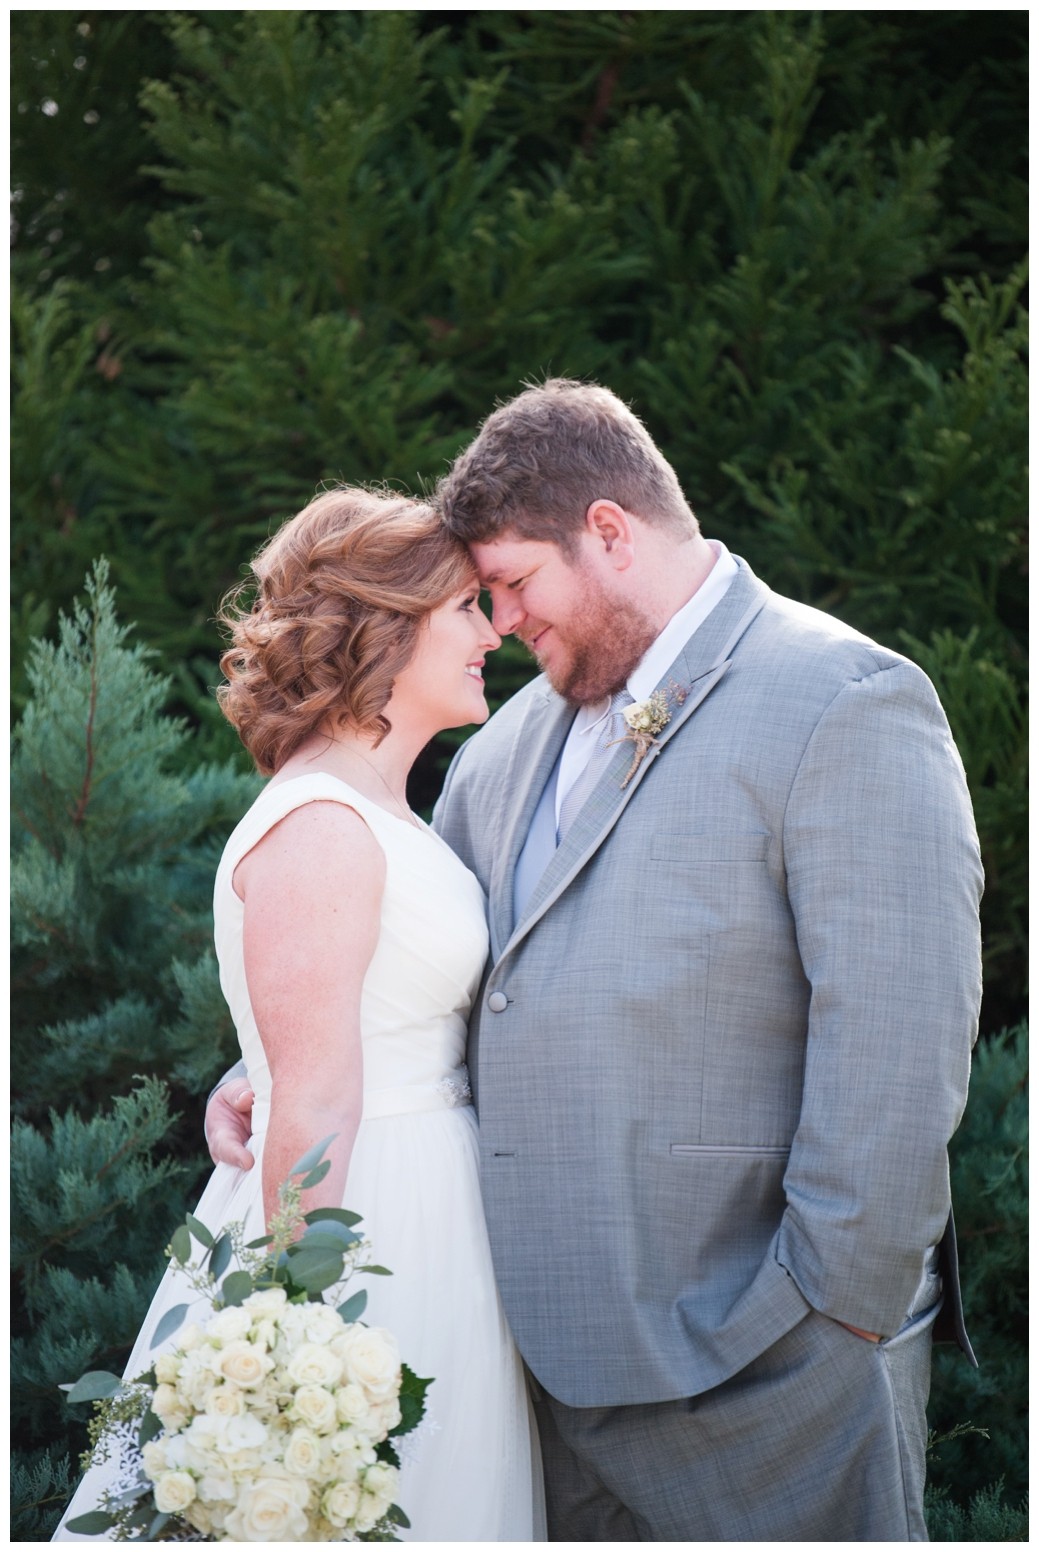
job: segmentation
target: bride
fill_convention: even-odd
[[[422,503],[343,487],[321,494],[274,536],[254,561],[253,602],[231,599],[223,618],[231,633],[219,701],[268,783],[227,842],[216,877],[213,915],[221,984],[236,1026],[254,1106],[251,1168],[218,1165],[194,1213],[213,1231],[235,1219],[261,1234],[290,1167],[315,1141],[334,1133],[330,1172],[304,1196],[304,1208],[344,1205],[361,1214],[374,1260],[394,1274],[368,1280],[367,1322],[391,1329],[410,1368],[432,1378],[424,1423],[404,1444],[398,1499],[412,1523],[404,1538],[425,1541],[543,1539],[540,1464],[521,1365],[497,1296],[480,1198],[476,1128],[464,1064],[467,1017],[488,950],[484,900],[478,881],[405,803],[406,776],[418,753],[438,731],[487,719],[481,667],[500,639],[478,607],[478,589],[469,555]],[[126,1371],[133,1377],[154,1361],[150,1341],[163,1312],[186,1296],[172,1267],[156,1293]],[[64,1524],[95,1506],[109,1481],[106,1465],[94,1464],[78,1488],[54,1539],[83,1540]]]

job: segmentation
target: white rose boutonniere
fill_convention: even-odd
[[[651,747],[656,746],[657,736],[670,722],[673,709],[682,705],[687,697],[687,691],[673,682],[665,689],[657,689],[646,699],[632,704],[624,709],[623,716],[629,730],[622,741],[634,743],[634,754],[632,762],[621,783],[622,789],[626,787]]]

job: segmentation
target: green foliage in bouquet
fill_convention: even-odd
[[[125,1539],[288,1540],[309,1539],[396,1540],[395,1528],[410,1524],[394,1498],[400,1461],[393,1443],[418,1427],[430,1383],[399,1362],[392,1333],[358,1324],[368,1296],[362,1290],[338,1305],[322,1303],[326,1291],[337,1296],[354,1273],[390,1275],[385,1267],[359,1263],[365,1248],[357,1214],[330,1205],[303,1212],[302,1196],[328,1173],[328,1138],[307,1150],[281,1186],[268,1233],[247,1242],[244,1223],[225,1224],[216,1236],[190,1212],[173,1235],[168,1253],[183,1282],[201,1298],[169,1307],[157,1322],[149,1347],[165,1349],[146,1372],[123,1379],[107,1371],[90,1371],[67,1389],[69,1403],[94,1402],[90,1458],[118,1466],[100,1506],[67,1522],[72,1532]],[[215,1313],[169,1345],[200,1300]],[[321,1306],[323,1319],[309,1311],[314,1302]]]

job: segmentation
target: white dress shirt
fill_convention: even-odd
[[[644,701],[652,693],[685,644],[706,619],[725,594],[738,572],[736,563],[725,545],[715,540],[707,540],[717,559],[707,577],[686,604],[673,615],[627,679],[627,688],[634,701]],[[579,708],[560,757],[555,793],[555,815],[557,827],[563,799],[586,766],[596,743],[596,730],[609,709],[609,697],[598,703]]]

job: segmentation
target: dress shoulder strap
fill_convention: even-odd
[[[218,893],[223,883],[230,889],[232,875],[239,862],[263,839],[264,835],[292,811],[316,801],[335,801],[352,808],[367,825],[381,846],[385,830],[382,821],[394,822],[394,816],[338,778],[327,773],[319,772],[272,784],[264,788],[234,830],[226,843],[217,872],[215,887]]]

